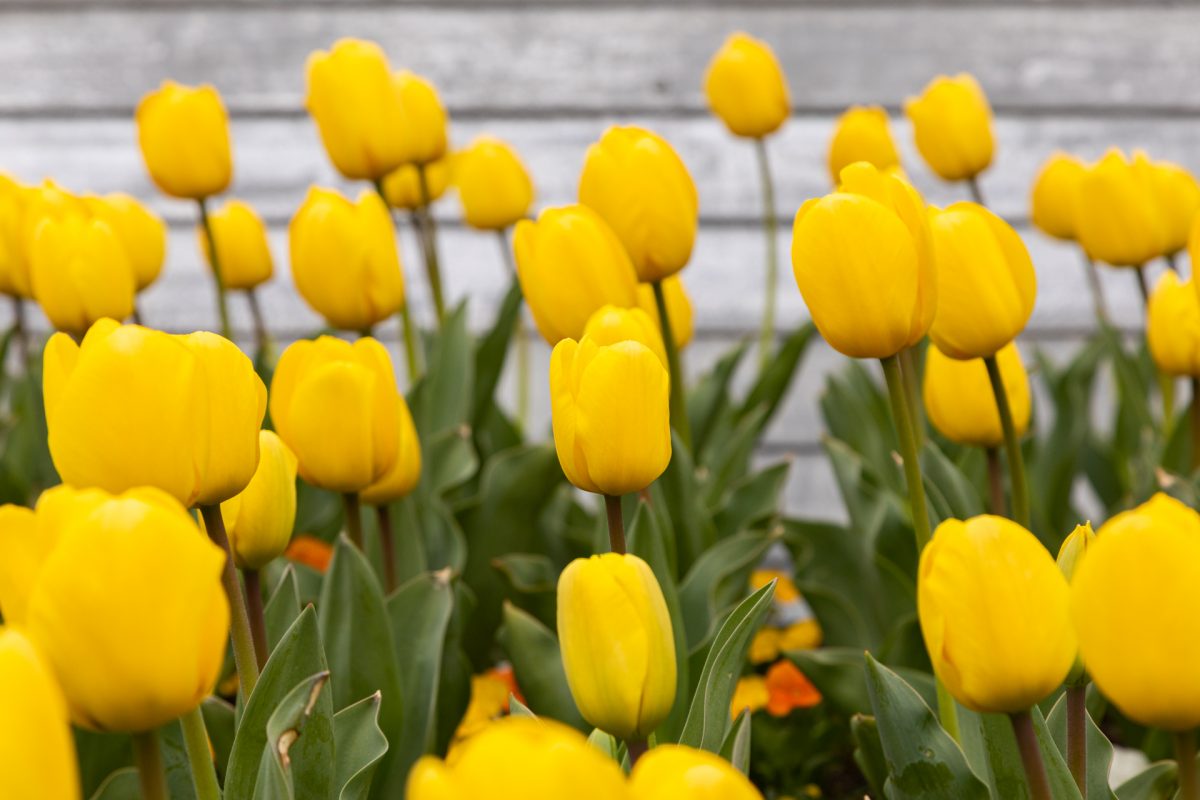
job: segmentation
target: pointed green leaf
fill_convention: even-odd
[[[762,523],[778,514],[780,494],[788,478],[791,463],[791,459],[743,477],[730,486],[721,505],[714,515],[713,522],[718,538],[723,539]]]
[[[729,411],[730,407],[729,387],[733,374],[748,348],[748,342],[742,341],[727,353],[706,373],[696,382],[688,394],[687,406],[695,454],[702,457],[710,434],[716,424],[717,419]]]
[[[519,324],[523,303],[522,291],[518,280],[514,276],[497,312],[494,323],[475,348],[474,364],[475,382],[471,417],[474,427],[481,428],[488,409],[494,402],[495,392],[516,330]]]
[[[719,755],[744,774],[749,774],[751,750],[751,712],[744,708],[733,722],[719,751]]]
[[[334,784],[338,800],[367,800],[376,769],[389,748],[389,744],[378,723],[381,700],[380,694],[376,693],[337,712],[333,717],[335,743]]]
[[[1174,761],[1160,761],[1152,764],[1144,770],[1121,784],[1115,791],[1118,800],[1173,800],[1178,786],[1178,767]]]
[[[749,574],[770,545],[777,537],[767,532],[748,531],[721,541],[706,551],[696,561],[679,586],[679,600],[690,650],[707,640],[719,622],[719,618],[729,606],[743,596],[749,581]]]
[[[264,612],[268,643],[268,652],[273,651],[283,636],[299,616],[301,611],[301,602],[296,577],[296,568],[289,563],[284,569],[279,580],[266,604]]]
[[[812,650],[788,651],[784,655],[791,660],[819,691],[825,700],[846,715],[870,713],[872,706],[866,682],[865,667],[862,649],[848,647],[823,647]],[[932,705],[936,702],[936,687],[933,679],[928,673],[916,670],[898,668],[893,670],[917,692],[925,703]]]
[[[1087,795],[1090,800],[1115,800],[1115,795],[1109,785],[1108,779],[1113,757],[1113,746],[1095,723],[1090,714],[1086,714],[1087,787]],[[1046,724],[1057,747],[1063,758],[1067,756],[1067,695],[1064,691],[1046,718]]]
[[[219,777],[226,774],[230,754],[235,736],[235,707],[217,696],[208,696],[202,701],[201,710],[210,742],[214,752],[216,768]]]
[[[106,777],[97,789],[91,796],[91,800],[142,800],[142,795],[138,770],[134,767],[125,767],[115,771]]]
[[[867,781],[872,793],[871,797],[885,798],[884,790],[888,769],[881,742],[878,728],[875,718],[869,715],[855,714],[851,719],[851,733],[855,743],[854,761]]]
[[[537,716],[555,719],[587,732],[591,727],[582,718],[571,695],[563,665],[558,641],[554,633],[532,616],[507,602],[503,610],[503,623],[499,639],[513,666],[515,677],[529,707]]]
[[[298,796],[327,797],[332,786],[331,765],[333,754],[332,710],[327,695],[322,705],[323,689],[330,676],[327,671],[316,674],[293,688],[283,699],[269,718],[266,728],[266,740],[254,796],[258,800],[292,800]],[[319,771],[324,791],[316,794],[315,787],[301,782],[298,788],[296,769],[310,754],[325,756],[320,765],[310,764],[305,777],[310,779]],[[312,718],[324,721],[324,727],[317,734],[328,739],[324,753],[315,753],[311,747],[308,753],[300,754],[300,744],[313,736],[309,723]]]

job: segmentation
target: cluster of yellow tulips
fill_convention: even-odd
[[[1126,497],[1096,533],[1085,521],[1064,538],[1035,513],[1026,463],[1035,394],[1016,342],[1033,314],[1038,278],[1020,234],[986,206],[978,179],[993,163],[995,144],[989,100],[972,76],[938,77],[904,106],[922,159],[941,180],[962,183],[972,200],[929,207],[904,171],[883,108],[853,107],[838,120],[827,154],[833,191],[797,209],[790,244],[795,281],[821,337],[845,357],[880,361],[891,425],[862,413],[849,424],[886,444],[864,445],[838,477],[844,494],[873,497],[870,513],[847,501],[867,566],[833,588],[866,598],[885,562],[904,599],[861,604],[915,606],[899,634],[876,624],[897,672],[858,651],[838,668],[820,645],[849,643],[842,620],[868,612],[835,603],[801,555],[843,547],[818,526],[782,518],[774,472],[751,470],[750,454],[795,372],[809,329],[776,344],[776,204],[766,142],[791,116],[787,78],[766,43],[735,33],[714,56],[702,84],[715,116],[756,148],[763,199],[766,286],[756,382],[743,404],[728,387],[741,348],[689,391],[680,353],[693,337],[693,310],[681,277],[695,246],[701,200],[683,159],[660,134],[632,125],[611,127],[586,150],[575,203],[533,212],[535,185],[514,148],[490,135],[452,151],[447,112],[429,80],[392,67],[378,45],[345,39],[308,59],[306,104],[333,167],[361,193],[312,186],[289,222],[291,282],[329,328],[276,352],[255,291],[275,273],[265,225],[252,206],[236,198],[212,205],[232,184],[229,119],[216,89],[165,83],[137,106],[137,138],[148,174],[166,196],[196,203],[198,243],[215,279],[219,332],[172,334],[139,324],[137,295],[158,279],[167,256],[165,223],[129,195],[75,195],[49,180],[32,187],[0,177],[0,291],[13,299],[18,357],[44,414],[43,445],[61,483],[0,511],[0,797],[75,798],[135,781],[147,800],[186,790],[200,800],[304,795],[456,800],[484,797],[740,800],[820,790],[805,753],[771,750],[761,769],[759,733],[794,743],[796,714],[827,714],[841,733],[827,749],[850,753],[868,788],[894,797],[1077,798],[1107,783],[1089,684],[1129,722],[1174,734],[1179,797],[1199,800],[1194,729],[1200,726],[1200,514],[1178,499],[1188,481],[1156,463],[1160,492]],[[1200,464],[1200,287],[1175,271],[1182,250],[1200,260],[1200,184],[1182,167],[1112,150],[1093,165],[1056,153],[1032,186],[1033,225],[1082,249],[1102,333],[1113,340],[1095,263],[1134,270],[1147,305],[1146,343],[1163,401],[1163,420],[1125,438],[1174,437],[1173,378],[1192,378],[1190,467]],[[433,203],[454,187],[468,227],[496,235],[513,283],[492,331],[473,346],[444,291]],[[553,450],[527,443],[530,365],[521,302],[548,345]],[[407,214],[419,242],[434,319],[426,325],[411,312],[396,234]],[[94,733],[132,734],[132,762],[96,778],[83,751]],[[244,291],[254,319],[256,360],[235,345],[225,296]],[[511,420],[492,395],[511,340],[517,363],[517,409]],[[375,329],[399,316],[408,393]],[[34,300],[56,331],[32,360],[25,301]],[[1064,745],[1052,740],[1042,707],[1064,693]],[[973,461],[982,453],[987,514],[972,513]],[[771,544],[791,549],[795,569],[761,568]],[[1171,266],[1151,291],[1143,267],[1162,257]],[[880,543],[895,518],[911,541]],[[604,512],[592,514],[581,493],[602,496]],[[920,628],[916,656],[899,644]]]

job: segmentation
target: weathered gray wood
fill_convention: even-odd
[[[1197,6],[1095,7],[1086,12],[1054,6],[923,5],[791,7],[691,9],[623,7],[547,8],[307,7],[70,8],[62,12],[19,10],[4,15],[0,51],[0,110],[126,110],[162,78],[215,82],[235,110],[294,113],[301,105],[304,58],[343,34],[380,40],[397,62],[432,76],[452,109],[524,115],[530,110],[698,110],[704,107],[700,86],[703,66],[728,32],[745,26],[774,44],[791,79],[799,109],[836,109],[854,101],[897,104],[939,71],[970,70],[979,77],[998,107],[1040,110],[1057,108],[1193,110],[1200,106],[1200,51],[1193,44],[1200,16]]]

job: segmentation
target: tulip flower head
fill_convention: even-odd
[[[917,149],[930,168],[945,181],[971,180],[991,164],[994,152],[991,109],[984,91],[973,76],[963,73],[952,77],[942,75],[933,79],[918,97],[909,98],[905,104],[905,111],[913,126]]]
[[[624,309],[609,305],[603,307],[592,315],[584,329],[584,336],[601,346],[611,346],[623,341],[631,340],[642,344],[657,356],[665,367],[667,362],[661,330],[652,317],[640,308]]]
[[[1161,197],[1153,166],[1143,153],[1135,152],[1132,158],[1113,148],[1088,169],[1077,185],[1075,201],[1076,237],[1090,258],[1116,266],[1140,266],[1166,253],[1170,242],[1170,231],[1159,205]]]
[[[1094,544],[1096,536],[1089,521],[1076,526],[1074,530],[1063,540],[1056,558],[1056,562],[1064,576],[1069,582],[1073,579],[1088,551]]]
[[[1062,240],[1073,241],[1077,236],[1075,215],[1078,186],[1087,170],[1086,165],[1078,159],[1065,153],[1056,152],[1047,159],[1036,177],[1031,196],[1031,222],[1046,235]]]
[[[165,258],[167,229],[162,219],[133,197],[119,192],[100,196],[90,196],[83,198],[92,214],[109,225],[120,241],[134,274],[136,289],[139,293],[152,284],[161,273]]]
[[[222,206],[208,214],[218,254],[218,262],[224,287],[233,290],[249,290],[269,280],[273,274],[273,261],[269,246],[266,227],[254,208],[244,201],[230,199]],[[201,250],[211,269],[212,259],[208,239],[202,226],[196,229]]]
[[[25,263],[20,235],[26,191],[25,187],[5,174],[0,173],[0,293],[14,297],[19,297],[23,295],[18,289],[19,284],[26,288],[25,295],[29,294],[27,269]]]
[[[202,199],[223,192],[229,185],[232,175],[232,159],[227,112],[216,89],[211,86],[189,87],[167,80],[160,88],[145,95],[137,106],[136,117],[140,149],[151,179],[165,194],[182,199]]]
[[[1153,186],[1166,231],[1165,255],[1172,256],[1184,249],[1187,245],[1191,228],[1200,210],[1200,185],[1191,173],[1177,164],[1166,162],[1156,162],[1151,164]]]
[[[682,349],[690,342],[694,334],[694,311],[691,300],[683,283],[681,276],[677,273],[661,281],[671,329],[676,347]],[[638,304],[662,330],[652,285],[647,284],[638,284]]]
[[[105,317],[123,319],[133,312],[136,287],[135,275],[121,240],[109,224],[99,219],[72,215],[60,219],[46,218],[38,227],[30,257],[30,276],[33,296],[56,329],[81,337],[97,321]]]
[[[762,800],[762,795],[744,774],[727,761],[716,754],[680,745],[664,744],[652,749],[636,763],[630,778],[631,800],[664,800],[669,797],[691,800]]]
[[[399,437],[395,462],[385,475],[360,493],[360,498],[363,503],[370,505],[384,505],[406,496],[414,490],[420,479],[422,467],[420,443],[409,407],[402,394],[397,401],[397,429]]]
[[[1171,376],[1200,377],[1200,296],[1194,286],[1194,277],[1182,282],[1175,272],[1168,270],[1163,273],[1150,297],[1147,308],[1146,337],[1151,355],[1160,372]]]
[[[857,162],[868,162],[883,172],[899,168],[900,159],[889,128],[889,120],[886,110],[877,106],[852,106],[838,119],[833,137],[830,143],[828,155],[828,165],[833,183],[838,185],[843,168]]]
[[[448,145],[447,115],[436,89],[430,81],[407,70],[401,70],[393,75],[394,88],[400,102],[401,122],[398,138],[403,163],[423,165],[439,160],[446,154]]]
[[[930,421],[941,434],[955,443],[988,448],[1003,444],[1003,433],[993,390],[983,359],[960,360],[949,357],[931,343],[927,351],[923,387],[923,401]],[[1031,414],[1031,399],[1028,376],[1015,343],[1011,342],[997,353],[997,360],[1018,437],[1023,436],[1027,430]]]
[[[504,230],[527,216],[534,200],[534,188],[529,175],[517,152],[508,144],[494,137],[480,136],[457,158],[454,173],[454,180],[463,208],[465,220],[471,227],[482,230]]]
[[[383,178],[383,191],[388,203],[392,208],[413,211],[427,204],[421,185],[420,177],[417,167],[412,164],[404,164]],[[424,191],[428,193],[428,203],[431,204],[441,198],[451,185],[457,158],[456,154],[449,154],[440,159],[424,166],[425,186]]]
[[[285,552],[291,539],[296,513],[296,491],[297,459],[275,432],[262,430],[259,435],[260,447],[259,465],[251,481],[242,492],[221,504],[221,511],[235,564],[240,569],[260,569]]]
[[[790,112],[789,93],[785,75],[774,53],[768,44],[747,34],[739,32],[730,35],[708,65],[704,81],[704,90],[709,107],[734,135],[745,137],[760,138],[776,131],[786,120]]]
[[[50,179],[37,185],[23,186],[13,183],[6,194],[7,199],[0,203],[0,211],[7,215],[0,223],[0,228],[7,243],[0,249],[8,252],[3,279],[6,293],[29,299],[34,299],[31,275],[33,253],[36,237],[46,222],[60,222],[70,219],[91,221],[94,214],[84,200],[70,193]]]

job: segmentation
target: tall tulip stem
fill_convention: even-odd
[[[1190,381],[1191,395],[1190,421],[1191,425],[1191,442],[1192,448],[1190,465],[1193,471],[1200,467],[1200,378],[1193,377]]]
[[[1098,321],[1104,326],[1110,325],[1110,320],[1098,269],[1091,257],[1084,251],[1083,258],[1086,275],[1093,300],[1094,312]]]
[[[201,708],[198,706],[180,718],[184,739],[185,748],[198,800],[220,800],[221,793],[209,744],[209,739]]]
[[[906,400],[915,444],[918,450],[923,446],[924,438],[924,413],[923,404],[919,388],[920,382],[916,356],[914,348],[908,348],[900,352],[899,359],[906,392]]]
[[[406,297],[399,313],[405,353],[407,374],[410,387],[419,379],[421,371],[417,356],[415,341],[415,333],[410,314],[408,301]],[[385,206],[391,208],[381,179],[375,179],[372,184]]]
[[[255,569],[243,569],[242,572],[247,601],[247,610],[249,619],[251,635],[254,646],[256,661],[260,671],[264,668],[269,654],[265,623],[265,615],[260,575],[259,571]]]
[[[384,561],[385,590],[388,595],[396,588],[397,580],[396,572],[394,536],[389,506],[385,502],[375,506],[379,530],[382,553]]]
[[[761,371],[768,366],[774,332],[778,267],[778,244],[776,206],[774,184],[770,168],[765,140],[761,137],[754,140],[755,149],[760,175],[763,206],[762,222],[766,241],[766,261],[764,295],[764,306],[761,324],[759,347],[759,366]]]
[[[1030,712],[1024,711],[1015,713],[1010,716],[1031,795],[1034,800],[1053,800]]]
[[[230,633],[239,680],[244,697],[249,698],[259,677],[258,663],[245,598],[238,580],[230,546],[219,504],[199,506],[210,539],[226,553],[222,581],[230,608]]]
[[[270,335],[256,290],[250,287],[245,293],[251,313],[257,352],[265,357],[271,345]]]
[[[604,495],[609,534],[611,551],[622,555],[626,554],[626,545],[621,500],[620,496]]]
[[[1068,686],[1066,691],[1067,699],[1067,758],[1070,771],[1083,799],[1087,798],[1087,782],[1086,715],[1086,681],[1078,685]]]
[[[217,304],[222,336],[232,341],[232,332],[227,304],[226,294],[214,232],[207,206],[207,198],[200,198],[198,201],[200,220],[207,240],[209,260],[216,287]]]
[[[361,511],[360,499],[356,492],[347,492],[342,494],[346,527],[346,531],[352,543],[361,550],[363,549],[363,541]]]
[[[1146,276],[1144,266],[1137,266],[1133,268],[1138,285],[1139,291],[1142,297],[1144,306],[1148,306],[1150,294],[1147,277]]]
[[[1004,485],[1002,470],[998,447],[990,446],[985,448],[989,493],[989,509],[990,513],[1001,516],[1006,515],[1006,509]]]
[[[691,449],[691,431],[686,406],[686,392],[679,353],[670,322],[670,318],[661,281],[656,281],[652,284],[664,345],[668,360],[670,384],[670,415],[672,426],[677,432],[687,448]]]
[[[441,275],[437,245],[436,223],[431,211],[432,197],[430,192],[426,165],[417,163],[416,167],[421,198],[421,205],[418,211],[426,272],[440,328],[444,318],[444,305]]]
[[[973,202],[981,206],[987,206],[977,176],[972,176],[966,180]]]
[[[985,363],[995,399],[1003,433],[1010,478],[1012,518],[1027,529],[1031,526],[1029,499],[1023,457],[1003,379],[995,355],[983,358]]]
[[[153,730],[132,735],[134,759],[138,771],[142,800],[168,800],[169,796],[164,766],[160,749],[157,732]]]
[[[20,297],[12,296],[13,318],[12,335],[21,371],[27,370],[30,355],[28,331],[26,323],[24,300]]]
[[[527,429],[530,403],[530,344],[526,333],[523,309],[518,309],[513,335],[515,340],[515,345],[517,360],[517,417],[522,429]],[[516,281],[516,271],[506,229],[497,230],[503,260],[512,278]]]
[[[1200,784],[1197,773],[1197,756],[1196,735],[1194,729],[1174,734],[1175,754],[1179,777],[1179,800],[1200,800]]]

